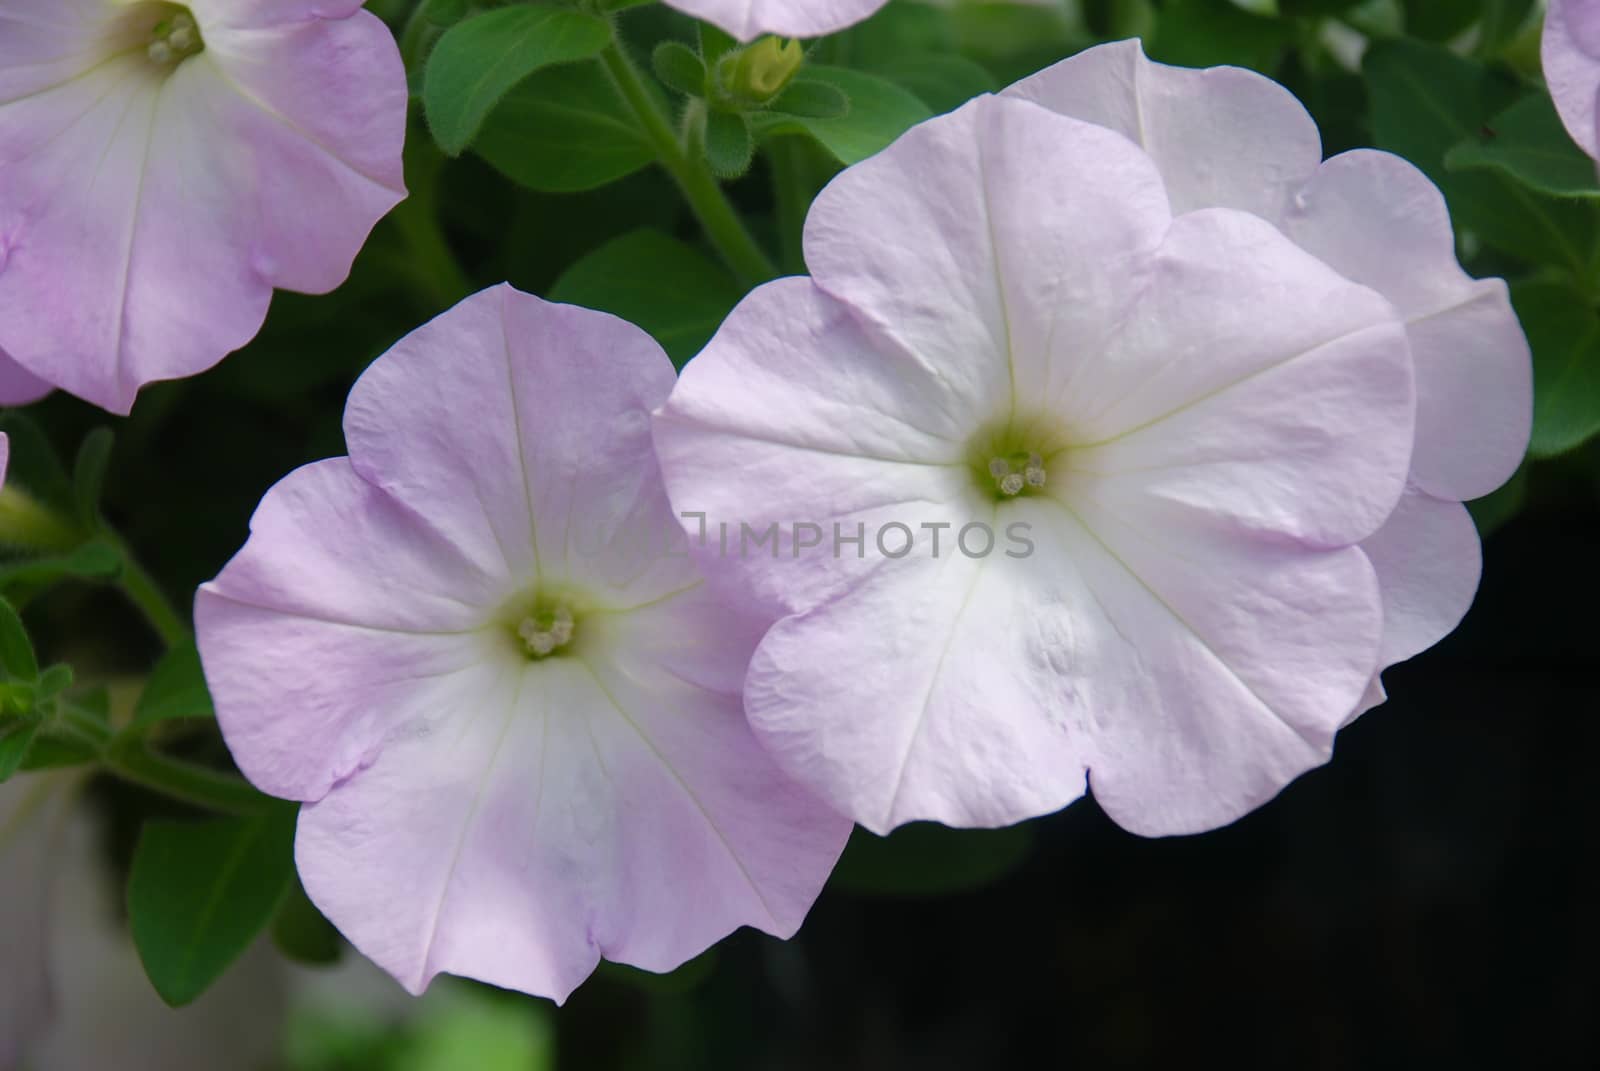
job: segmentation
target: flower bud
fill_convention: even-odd
[[[765,104],[773,99],[786,88],[804,62],[804,50],[799,41],[767,36],[746,47],[725,55],[718,64],[719,86],[731,100],[743,104]]]

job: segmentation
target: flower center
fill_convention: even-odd
[[[568,647],[574,639],[576,622],[571,604],[563,599],[537,600],[534,607],[517,622],[514,632],[525,654],[532,660],[539,660],[554,655]]]
[[[163,67],[175,67],[184,60],[203,51],[205,46],[196,21],[190,11],[182,5],[170,3],[155,4],[157,18],[149,32],[146,53],[151,62]]]
[[[979,492],[1000,502],[1043,492],[1049,484],[1048,461],[1065,447],[1065,439],[1053,421],[1045,417],[1027,417],[1014,415],[986,426],[968,442],[968,457]]]

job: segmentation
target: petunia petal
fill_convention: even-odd
[[[195,603],[200,650],[222,729],[241,768],[259,788],[287,798],[314,799],[367,762],[383,741],[472,675],[494,648],[480,631],[507,592],[503,579],[477,571],[417,517],[366,483],[340,458],[301,468],[268,493],[252,522],[252,538],[218,578],[202,587]]]
[[[730,600],[749,598],[774,615],[817,603],[883,561],[871,552],[880,524],[899,521],[925,539],[920,523],[948,523],[964,517],[970,481],[963,459],[963,402],[951,383],[920,362],[868,336],[847,307],[829,297],[804,278],[775,281],[754,291],[737,307],[705,350],[686,367],[680,385],[654,419],[655,442],[669,494],[682,515],[704,514],[707,545],[700,546],[698,523],[691,522],[692,548],[707,560],[708,572]],[[835,524],[842,536],[852,539],[865,524],[867,542],[859,556],[853,543],[834,554]],[[796,524],[814,524],[797,538],[822,540],[817,548],[796,547]],[[903,539],[890,533],[896,550]]]
[[[1542,43],[1542,63],[1544,76],[1557,108],[1572,138],[1591,156],[1600,156],[1600,132],[1597,128],[1597,97],[1600,93],[1600,7],[1571,0],[1552,0],[1544,24]]]
[[[934,122],[913,128],[887,151],[844,172],[817,197],[806,222],[805,257],[818,287],[850,306],[879,336],[898,346],[964,399],[968,411],[1001,414],[1040,377],[1040,359],[1055,345],[1095,346],[1101,339],[1081,336],[1088,326],[1116,318],[1127,288],[1119,285],[1126,264],[1155,246],[1169,219],[1158,176],[1147,157],[1110,131],[1065,118],[1022,101],[985,96]]]
[[[417,993],[441,970],[564,1000],[602,956],[658,971],[675,967],[742,923],[785,936],[792,933],[848,835],[848,824],[782,780],[752,742],[734,696],[711,692],[683,678],[666,662],[591,667],[578,659],[558,659],[509,673],[482,693],[464,697],[433,730],[390,743],[370,768],[302,812],[296,857],[309,894],[357,946]],[[704,606],[655,621],[653,627],[705,629]]]
[[[868,17],[884,5],[888,0],[666,0],[669,6],[713,24],[742,41],[749,41],[763,34],[803,38],[818,37],[841,30]]]
[[[1376,570],[1383,591],[1385,624],[1380,660],[1385,667],[1412,657],[1433,646],[1455,629],[1472,603],[1481,574],[1481,549],[1477,530],[1466,508],[1458,502],[1437,499],[1410,487],[1385,525],[1360,544]]]
[[[38,378],[0,351],[0,406],[23,406],[46,397],[53,389],[52,385]]]
[[[1139,144],[1156,161],[1176,214],[1209,207],[1229,207],[1275,219],[1296,189],[1314,172],[1321,159],[1320,135],[1305,108],[1282,86],[1254,72],[1228,66],[1196,70],[1153,63],[1145,57],[1141,43],[1136,38],[1088,49],[1011,86],[1004,95],[1032,100],[1056,112],[1115,130]]]
[[[1394,304],[1406,321],[1417,372],[1417,432],[1411,479],[1430,494],[1460,501],[1485,495],[1508,479],[1523,457],[1533,420],[1530,350],[1501,279],[1471,279],[1456,262],[1454,234],[1442,194],[1418,169],[1395,155],[1361,149],[1330,159],[1294,198],[1280,225],[1298,244],[1347,277],[1377,291]]]
[[[1064,496],[1104,487],[1149,523],[1167,526],[1199,523],[1293,538],[1326,548],[1345,545],[1371,534],[1384,522],[1404,488],[1413,432],[1413,385],[1406,336],[1387,301],[1338,275],[1257,218],[1233,210],[1215,209],[1191,213],[1176,220],[1136,301],[1137,312],[1103,348],[1077,356],[1064,395],[1055,401],[1075,442],[1048,463],[1066,476]]]
[[[531,581],[544,571],[581,585],[591,584],[635,604],[681,587],[688,565],[647,558],[632,570],[611,567],[642,545],[658,549],[672,519],[654,467],[647,413],[665,400],[674,382],[671,364],[651,337],[625,321],[586,309],[554,305],[503,286],[480,292],[404,339],[356,383],[345,414],[345,432],[355,470],[423,517],[483,571]]]

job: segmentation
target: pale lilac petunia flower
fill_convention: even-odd
[[[404,196],[401,161],[408,93],[397,47],[385,26],[355,0],[194,0],[187,6],[143,0],[12,0],[0,8],[0,360],[116,413],[128,412],[141,385],[202,372],[257,334],[274,287],[321,294],[341,284],[373,224]]]
[[[866,19],[884,6],[887,0],[665,0],[667,5],[716,26],[740,40],[748,42],[765,33],[796,38],[814,38],[837,32]]]
[[[649,413],[668,396],[675,376],[664,351],[639,329],[603,313],[545,302],[504,286],[480,293],[410,335],[370,368],[353,390],[344,421],[350,455],[295,471],[264,497],[245,548],[196,600],[198,641],[223,731],[241,770],[265,792],[302,801],[296,861],[308,894],[353,943],[415,993],[443,971],[563,1000],[604,957],[658,972],[675,967],[744,923],[783,937],[794,933],[843,847],[850,825],[784,776],[762,752],[740,711],[739,688],[760,629],[714,605],[688,555],[663,539],[675,526],[651,449]]]
[[[1597,102],[1600,98],[1600,0],[1551,0],[1545,19],[1541,50],[1543,71],[1557,109],[1572,138],[1592,157],[1600,157],[1600,128],[1597,123]]]
[[[810,279],[779,280],[752,293],[688,370],[654,425],[657,448],[675,507],[705,515],[708,531],[780,528],[777,552],[709,540],[701,555],[723,593],[780,619],[758,647],[746,685],[747,716],[782,767],[874,831],[925,818],[959,826],[998,826],[1059,809],[1091,788],[1103,808],[1124,827],[1152,835],[1202,830],[1236,819],[1330,756],[1334,736],[1374,677],[1384,626],[1378,578],[1358,544],[1382,527],[1402,495],[1412,448],[1416,399],[1404,324],[1384,297],[1345,278],[1249,211],[1212,207],[1179,215],[1155,161],[1122,135],[1013,97],[983,97],[912,130],[884,152],[842,174],[816,199],[805,231]],[[895,524],[914,529],[918,545],[902,552]]]
[[[1501,279],[1472,279],[1457,264],[1453,229],[1442,194],[1418,169],[1395,154],[1360,149],[1323,161],[1316,123],[1293,96],[1269,78],[1240,68],[1186,69],[1150,62],[1136,40],[1093,48],[1024,80],[1006,91],[1069,116],[1107,126],[1139,142],[1156,161],[1176,213],[1217,206],[1248,211],[1268,221],[1328,266],[1388,299],[1405,320],[1417,376],[1417,435],[1406,494],[1386,525],[1361,543],[1382,584],[1386,622],[1380,668],[1427,650],[1455,628],[1473,600],[1481,570],[1479,539],[1462,501],[1486,495],[1510,478],[1526,451],[1533,416],[1530,350]],[[1382,699],[1378,680],[1353,717]]]

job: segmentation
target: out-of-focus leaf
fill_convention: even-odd
[[[1379,147],[1401,154],[1421,169],[1444,190],[1457,227],[1471,232],[1487,244],[1524,259],[1558,264],[1575,273],[1587,272],[1600,220],[1600,209],[1588,202],[1546,197],[1497,171],[1447,171],[1444,157],[1460,142],[1474,137],[1521,92],[1515,82],[1447,49],[1414,41],[1394,40],[1374,44],[1363,63],[1372,103],[1374,131]]]
[[[1405,15],[1405,31],[1412,36],[1434,41],[1448,41],[1463,33],[1483,16],[1484,0],[1401,0]]]
[[[602,70],[595,65],[585,64],[553,68],[534,75],[509,93],[491,114],[473,148],[506,177],[532,190],[557,193],[576,192],[606,185],[648,165],[656,158],[652,149],[638,134],[628,111]]]
[[[1547,457],[1573,450],[1600,432],[1600,320],[1593,303],[1568,286],[1558,282],[1534,281],[1512,287],[1512,298],[1533,351],[1535,386],[1534,424],[1530,452],[1533,457]]]
[[[32,642],[21,619],[8,601],[0,598],[0,670],[6,680],[36,681],[39,675],[39,667]]]
[[[426,65],[423,96],[427,120],[436,141],[445,152],[456,156],[471,143],[493,109],[515,85],[542,68],[589,58],[599,53],[611,41],[611,28],[601,17],[545,3],[521,3],[474,16],[451,27],[439,41]]]
[[[122,568],[122,558],[114,547],[99,541],[89,541],[67,554],[12,561],[0,566],[0,585],[19,583],[48,584],[67,577],[91,579],[104,579],[114,577]]]
[[[1295,24],[1280,18],[1271,18],[1250,14],[1223,0],[1174,0],[1163,8],[1148,48],[1150,56],[1158,61],[1183,66],[1202,67],[1226,64],[1248,67],[1272,75],[1295,38]]]
[[[102,427],[94,430],[83,440],[76,458],[73,473],[74,497],[78,521],[87,529],[92,529],[98,522],[100,502],[115,437],[111,429]]]
[[[10,438],[10,457],[6,482],[20,484],[38,501],[62,512],[71,511],[75,503],[72,482],[53,445],[33,417],[21,410],[0,411],[0,430]]]
[[[1600,197],[1600,181],[1597,177],[1596,163],[1571,140],[1547,92],[1532,93],[1493,119],[1476,136],[1455,146],[1445,157],[1446,168],[1453,171],[1495,169],[1533,189],[1559,196]]]
[[[840,90],[851,103],[848,113],[838,118],[810,118],[764,114],[755,117],[756,131],[761,137],[797,133],[809,135],[844,164],[853,164],[880,151],[915,124],[932,116],[931,109],[910,92],[884,79],[858,71],[822,66],[807,66],[807,79],[828,83]]]
[[[962,56],[951,54],[925,53],[906,55],[875,69],[877,73],[908,90],[938,115],[953,110],[972,98],[999,89],[998,81],[981,65]]]
[[[9,780],[27,761],[37,738],[42,724],[39,718],[32,716],[20,716],[0,710],[0,784]]]
[[[656,338],[678,367],[700,351],[743,294],[743,289],[724,268],[688,244],[653,229],[640,229],[616,238],[574,263],[557,281],[547,295],[550,300],[601,309],[633,322]]]
[[[129,924],[134,941],[151,983],[165,1002],[176,1007],[193,1002],[249,946],[272,918],[293,874],[292,847],[296,809],[286,804],[257,817],[194,822],[160,820],[146,823],[135,851],[128,887]]]
[[[203,673],[198,651],[192,640],[171,649],[156,665],[136,703],[132,728],[141,730],[162,721],[180,718],[211,718],[216,715]]]
[[[838,118],[848,114],[850,104],[843,91],[828,83],[800,78],[790,84],[770,105],[770,110],[792,116],[817,119]]]
[[[930,823],[911,823],[895,830],[887,837],[879,837],[859,828],[855,830],[829,883],[838,889],[864,895],[931,896],[963,892],[981,887],[1005,876],[1026,858],[1032,843],[1032,831],[1024,825],[995,830],[957,830]]]
[[[458,998],[436,1003],[414,1024],[405,1047],[389,1065],[389,1071],[552,1071],[556,1065],[555,1031],[543,1008],[531,1001],[511,999],[488,991],[463,989]]]
[[[1467,503],[1468,508],[1482,538],[1487,538],[1519,513],[1526,501],[1528,479],[1526,462],[1502,487],[1488,495]]]
[[[704,96],[706,89],[706,69],[697,52],[679,41],[670,40],[659,44],[652,54],[652,66],[659,80],[671,89],[688,96]]]
[[[293,878],[273,920],[271,933],[274,944],[290,960],[311,965],[327,965],[337,961],[344,947],[337,931],[310,900],[298,879]]]

